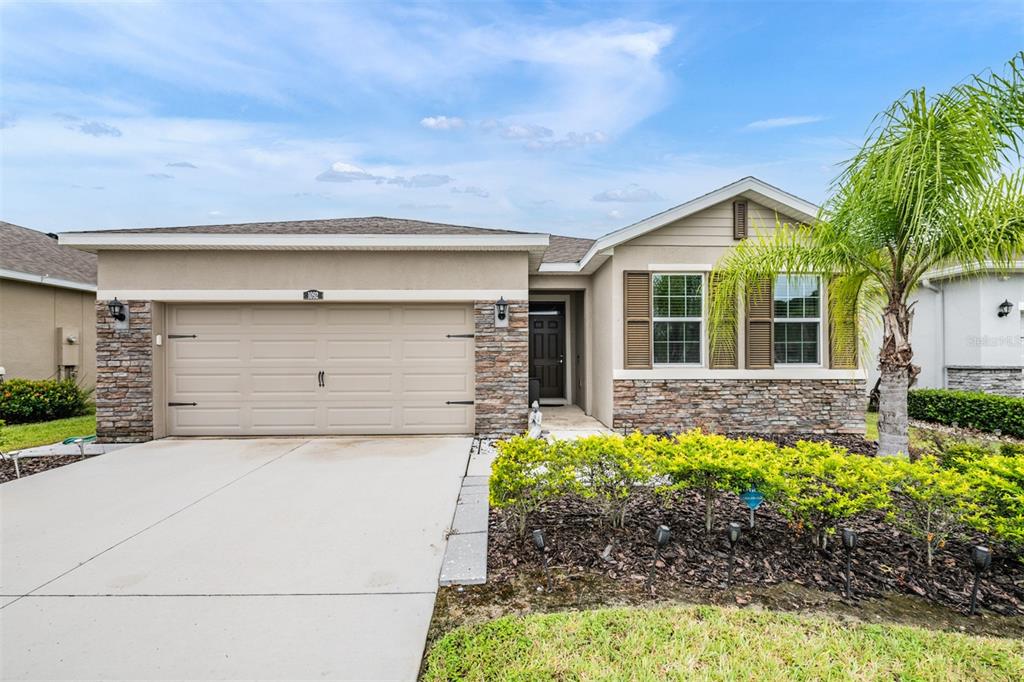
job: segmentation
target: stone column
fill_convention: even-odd
[[[96,357],[97,372],[95,395],[98,441],[105,443],[130,443],[147,441],[153,439],[153,347],[152,302],[147,300],[124,301],[129,313],[128,317],[129,329],[115,329],[115,322],[107,308],[107,301],[97,300],[96,305],[97,314]]]
[[[504,436],[524,433],[527,427],[529,374],[528,357],[529,301],[509,301],[509,326],[495,328],[494,301],[474,301],[475,332],[475,419],[477,435],[489,437]]]

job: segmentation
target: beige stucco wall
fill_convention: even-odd
[[[527,290],[528,258],[525,252],[425,252],[308,251],[100,251],[99,256],[99,291],[180,290],[367,290],[425,289],[444,290]]]
[[[604,424],[611,426],[613,418],[613,374],[616,339],[620,339],[617,347],[621,349],[622,315],[614,306],[621,308],[621,269],[616,271],[610,259],[592,275],[593,305],[589,306],[593,313],[593,341],[591,355],[592,366],[591,385],[591,414]]]
[[[70,353],[78,365],[79,382],[90,389],[95,383],[95,293],[0,278],[0,366],[6,367],[6,377],[40,379],[56,377],[62,354],[62,343],[58,335],[58,327],[77,329],[79,342],[70,347]]]

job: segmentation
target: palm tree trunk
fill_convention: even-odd
[[[879,418],[879,432],[878,451],[879,455],[909,454],[909,427],[907,409],[907,396],[909,387],[920,370],[911,363],[913,352],[910,342],[910,335],[913,312],[902,300],[902,296],[898,294],[891,298],[883,314],[883,339],[880,353]]]

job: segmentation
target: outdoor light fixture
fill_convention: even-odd
[[[727,576],[726,587],[730,585],[734,568],[735,560],[735,547],[741,535],[742,527],[740,523],[731,521],[728,525],[727,536],[730,547],[729,558],[729,567]]]
[[[998,311],[997,315],[1001,318],[1009,315],[1013,308],[1013,304],[1008,300],[1004,300],[998,307]]]
[[[749,527],[754,529],[755,521],[755,510],[760,507],[764,500],[763,494],[752,486],[750,489],[740,494],[740,498],[748,507],[750,511]]]
[[[671,538],[671,532],[669,527],[665,525],[659,525],[655,531],[654,536],[656,546],[653,560],[647,581],[646,586],[649,590],[652,586],[654,581],[657,564],[661,557],[661,551],[669,542]]]
[[[502,321],[507,319],[508,309],[508,303],[503,296],[495,303],[496,309],[497,319]]]
[[[548,559],[546,551],[546,540],[543,530],[539,529],[532,530],[532,540],[535,547],[541,555],[542,559],[543,571],[545,576],[548,592],[553,591],[551,579],[548,566]]]
[[[858,536],[856,532],[849,528],[842,529],[842,542],[846,552],[846,566],[845,585],[847,598],[852,598],[851,578],[852,572],[852,554],[858,544]]]
[[[982,573],[989,569],[991,562],[991,551],[987,547],[980,545],[976,545],[971,547],[971,559],[974,572],[974,582],[971,596],[969,612],[971,616],[976,614],[977,597]]]
[[[112,301],[108,302],[107,306],[111,316],[118,321],[124,321],[126,318],[125,308],[124,304],[115,297]]]

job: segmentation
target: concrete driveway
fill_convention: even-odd
[[[417,672],[433,605],[444,549],[471,443],[469,438],[380,438],[209,440],[165,440],[143,444],[0,486],[0,679],[413,679]]]

